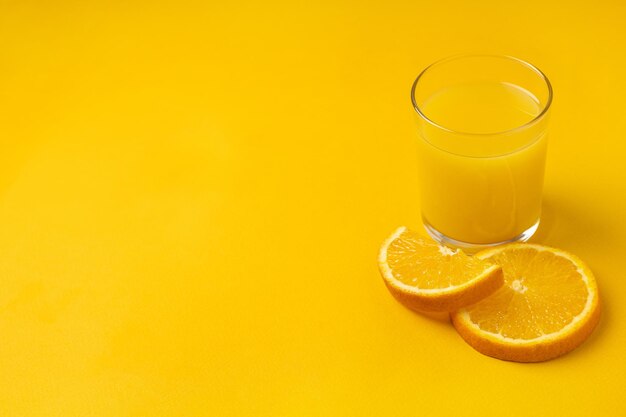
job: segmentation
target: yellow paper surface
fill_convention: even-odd
[[[617,1],[575,2],[356,2],[165,2],[25,1],[0,2],[0,416],[470,416],[625,415],[626,405],[621,399],[626,381],[626,281],[624,274],[626,193],[624,96],[626,92],[625,5]],[[601,325],[583,346],[561,359],[529,366],[483,357],[465,344],[448,323],[409,312],[390,297],[376,269],[378,244],[399,225],[420,229],[416,134],[409,97],[410,84],[421,69],[439,58],[466,51],[510,54],[534,63],[548,75],[555,89],[546,175],[543,223],[535,241],[563,248],[582,257],[596,274],[604,304]]]

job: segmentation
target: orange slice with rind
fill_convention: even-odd
[[[379,252],[378,265],[385,284],[393,296],[401,303],[412,310],[421,311],[453,311],[476,302],[495,292],[503,283],[503,275],[501,267],[475,257],[470,257],[458,249],[453,249],[424,238],[403,226],[395,231],[382,245]]]
[[[520,362],[540,362],[560,356],[574,349],[587,339],[598,323],[600,316],[600,304],[596,281],[590,269],[577,257],[564,251],[537,244],[515,243],[482,251],[475,255],[479,259],[496,263],[503,268],[505,284],[491,296],[451,314],[452,323],[466,342],[479,352],[499,359]]]

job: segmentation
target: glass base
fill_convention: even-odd
[[[424,219],[423,220],[424,227],[432,238],[440,244],[453,247],[459,248],[469,254],[472,254],[484,249],[509,243],[518,242],[524,242],[531,238],[537,230],[540,222],[540,220],[518,235],[511,239],[493,243],[482,244],[465,242],[448,237],[437,230]]]

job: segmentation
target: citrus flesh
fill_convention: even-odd
[[[598,291],[595,279],[588,267],[577,257],[564,251],[536,244],[516,243],[485,250],[474,256],[479,259],[494,262],[502,267],[504,274],[504,285],[490,296],[472,305],[461,309],[451,314],[452,323],[464,339],[479,352],[499,359],[523,362],[536,362],[555,358],[572,350],[583,342],[592,332],[599,320],[600,312]]]
[[[383,244],[380,249],[378,261],[379,268],[386,286],[395,298],[407,307],[419,311],[453,311],[476,302],[493,293],[503,284],[503,276],[501,267],[475,257],[470,257],[461,251],[446,247],[424,238],[403,226],[397,229]]]

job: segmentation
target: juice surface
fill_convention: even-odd
[[[536,223],[540,215],[546,141],[545,135],[531,129],[512,130],[533,120],[541,110],[538,100],[526,90],[508,83],[485,82],[452,86],[436,93],[422,105],[421,110],[433,122],[449,130],[464,133],[458,135],[443,130],[433,129],[423,130],[420,151],[420,173],[422,193],[422,214],[426,222],[448,237],[468,243],[494,243],[512,239]]]

